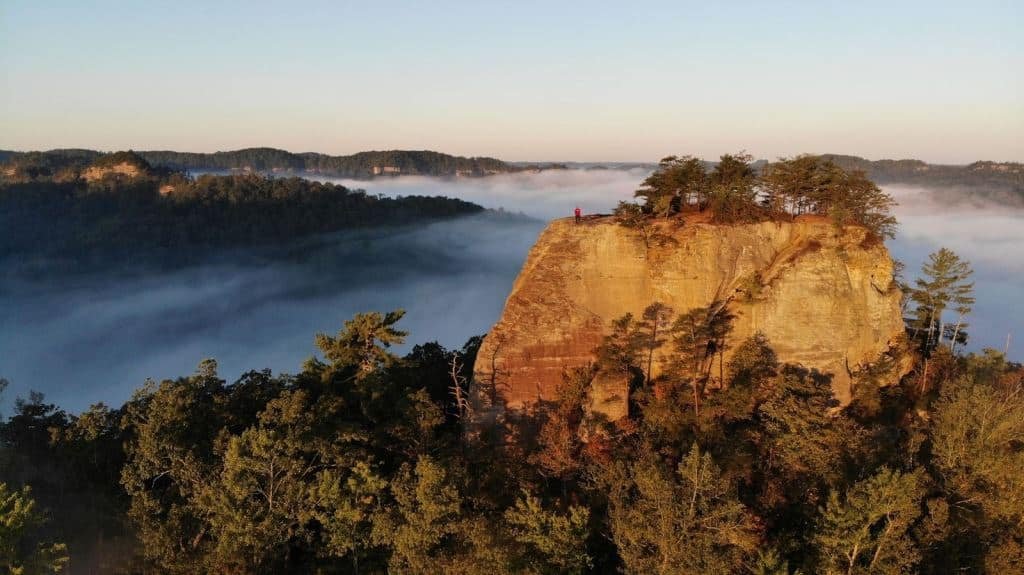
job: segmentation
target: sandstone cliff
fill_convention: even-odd
[[[134,178],[144,174],[145,168],[129,162],[122,162],[111,165],[99,166],[91,166],[85,169],[82,173],[82,178],[88,182],[100,181],[109,177],[119,177]]]
[[[850,399],[850,373],[861,364],[875,362],[903,333],[899,291],[893,280],[893,263],[885,247],[859,226],[839,229],[823,218],[729,226],[690,222],[659,222],[656,228],[662,239],[647,246],[638,232],[616,224],[612,218],[596,218],[577,225],[568,219],[553,221],[536,242],[513,287],[500,320],[485,339],[474,369],[474,391],[484,412],[523,409],[539,399],[552,399],[564,368],[583,365],[593,360],[593,350],[609,330],[610,321],[629,312],[638,317],[646,306],[658,300],[680,313],[718,301],[728,301],[728,310],[736,316],[728,343],[734,345],[761,330],[769,339],[780,360],[831,373],[836,396],[845,403]],[[597,381],[593,408],[615,420],[626,412],[624,383]]]

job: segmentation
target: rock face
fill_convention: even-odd
[[[858,226],[839,229],[823,218],[729,226],[679,221],[656,223],[657,236],[646,245],[640,234],[605,217],[576,224],[570,219],[553,221],[538,239],[513,287],[500,320],[485,339],[474,367],[474,391],[483,417],[507,410],[526,410],[536,401],[553,399],[564,369],[593,362],[593,350],[610,330],[610,321],[631,312],[637,318],[651,302],[663,302],[678,313],[722,301],[735,316],[724,359],[727,366],[731,347],[760,331],[766,335],[780,360],[833,374],[834,393],[842,403],[849,402],[851,374],[860,364],[872,363],[895,344],[904,329],[900,309],[900,293],[893,280],[893,263],[884,245]],[[626,414],[626,384],[599,378],[593,384],[591,408],[614,420]],[[660,354],[669,353],[667,346],[656,353],[655,376],[660,370]]]
[[[121,162],[110,166],[92,166],[86,169],[82,173],[82,177],[88,182],[99,181],[111,176],[123,176],[129,178],[133,178],[139,176],[144,171],[138,166],[128,162]]]

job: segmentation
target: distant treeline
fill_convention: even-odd
[[[823,154],[818,157],[831,162],[849,172],[862,171],[871,180],[881,185],[898,184],[955,190],[957,195],[946,195],[944,199],[951,201],[967,199],[989,200],[1012,205],[1024,205],[1024,163],[980,161],[965,165],[950,165],[930,164],[914,159],[872,161],[857,156],[833,154]],[[660,166],[655,163],[621,162],[569,162],[565,166],[570,169],[593,170],[622,170],[635,169],[656,170]],[[771,163],[764,159],[750,162],[751,167],[759,173]],[[718,162],[702,160],[705,171],[713,171]]]
[[[180,173],[152,169],[140,156],[127,152],[98,158],[78,178],[59,172],[29,180],[13,178],[0,179],[0,259],[30,259],[40,256],[65,259],[87,266],[94,262],[92,256],[104,258],[120,255],[134,260],[152,250],[186,253],[204,249],[269,244],[327,232],[382,225],[400,225],[484,211],[481,206],[456,199],[417,196],[386,198],[328,183],[315,182],[296,177],[274,178],[253,174],[220,176],[206,175],[192,178]]]
[[[235,151],[208,153],[196,153],[169,151],[143,151],[137,153],[155,167],[189,171],[228,170],[299,173],[306,172],[339,177],[364,178],[399,175],[450,176],[483,176],[495,174],[550,169],[656,169],[658,164],[621,162],[603,163],[539,163],[509,162],[487,157],[461,157],[430,151],[369,151],[346,156],[334,156],[317,153],[294,153],[272,148],[249,148]],[[938,165],[912,159],[874,161],[852,155],[824,154],[819,156],[848,171],[861,170],[873,181],[880,184],[901,184],[945,188],[964,188],[967,196],[1015,204],[1024,204],[1024,163],[980,161],[967,165]],[[76,149],[56,149],[43,152],[21,152],[0,150],[0,170],[22,174],[82,168],[106,154],[94,150]],[[760,171],[769,163],[765,159],[751,162],[752,169]],[[705,170],[713,170],[717,162],[704,161]]]
[[[141,151],[137,153],[153,166],[179,170],[238,170],[262,172],[309,172],[341,177],[366,178],[377,176],[410,175],[443,176],[481,176],[493,174],[565,167],[558,165],[511,165],[495,158],[454,156],[432,151],[369,151],[346,156],[334,156],[317,153],[294,153],[272,148],[250,148],[233,151],[210,153],[196,153],[169,151]],[[43,152],[18,152],[0,151],[0,161],[19,168],[45,167],[52,170],[89,164],[104,155],[96,150],[62,149]]]
[[[949,166],[938,164],[927,164],[919,160],[884,160],[872,161],[854,156],[844,156],[834,153],[825,153],[821,158],[832,161],[845,170],[863,170],[868,177],[879,183],[898,183],[928,185],[1001,188],[1013,189],[1020,195],[1024,195],[1024,165],[1016,162],[977,162],[964,166]]]

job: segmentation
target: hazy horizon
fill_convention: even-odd
[[[510,160],[587,161],[654,161],[669,153],[687,153],[711,159],[740,148],[766,160],[806,152],[844,153],[869,158],[914,158],[944,164],[1024,160],[1024,76],[1011,70],[1024,69],[1021,4],[983,1],[966,10],[956,2],[739,4],[645,2],[624,9],[617,4],[559,3],[306,3],[301,10],[281,5],[186,2],[137,4],[119,0],[91,2],[11,0],[0,5],[0,149],[86,148],[213,151],[263,146],[341,155],[369,149],[427,149]]]
[[[167,151],[184,153],[209,154],[231,152],[248,149],[275,149],[298,155],[312,153],[334,156],[348,156],[364,152],[407,151],[427,151],[463,157],[492,157],[479,154],[454,154],[445,150],[433,149],[415,150],[396,148],[360,149],[339,153],[329,153],[316,150],[298,150],[279,148],[272,146],[254,145],[240,148],[209,150],[183,149],[167,150],[146,149],[139,147],[132,147],[113,149],[103,149],[92,147],[61,147],[42,149],[16,148],[0,148],[5,151],[22,153],[35,152],[47,152],[72,149],[90,150],[102,153],[111,153],[123,151],[150,152],[162,152]],[[601,159],[529,158],[524,159],[495,157],[496,159],[513,164],[569,164],[573,167],[591,165],[617,165],[654,164],[667,155],[688,155],[686,150],[662,154],[655,158],[633,160],[615,159]],[[919,160],[932,165],[964,166],[980,161],[1009,162],[1024,162],[1024,158],[1017,160],[993,160],[989,158],[980,158],[958,163],[932,162],[917,156],[897,157],[872,157],[830,150],[806,150],[790,156],[806,154],[819,155],[843,155],[856,156],[869,161],[904,160]],[[696,156],[700,159],[707,161],[717,161],[720,155],[748,151],[740,147],[732,150],[726,150],[715,156]],[[773,157],[764,157],[754,156],[755,161],[773,161],[785,156]],[[410,177],[409,174],[400,174],[387,177],[392,178]]]

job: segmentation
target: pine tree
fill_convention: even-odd
[[[673,310],[669,307],[659,302],[655,302],[645,308],[642,314],[642,320],[639,327],[641,332],[640,339],[646,353],[645,385],[650,386],[652,381],[653,373],[653,364],[655,351],[660,348],[668,341],[667,334]]]
[[[652,453],[643,453],[639,460],[629,464],[619,462],[606,478],[609,490],[609,515],[614,541],[627,573],[690,574],[735,572],[756,550],[758,539],[751,519],[727,482],[722,481],[719,470],[710,457],[694,444],[689,453],[673,472]]]
[[[17,490],[11,489],[6,483],[0,482],[0,567],[12,575],[35,575],[54,574],[64,572],[69,560],[66,546],[61,543],[54,543],[42,540],[40,530],[46,520],[43,514],[39,511],[28,487]]]
[[[511,508],[505,511],[503,518],[511,531],[512,539],[521,546],[515,571],[542,574],[581,574],[591,566],[591,559],[587,552],[586,541],[588,535],[589,509],[578,505],[570,505],[564,514],[544,508],[540,499],[525,491]]]
[[[667,217],[693,202],[703,207],[706,201],[707,191],[707,175],[702,161],[691,156],[668,156],[660,161],[657,170],[645,179],[640,189],[635,192],[635,197],[645,197],[644,211],[658,216]]]
[[[355,368],[355,379],[360,379],[380,368],[387,367],[396,362],[397,358],[387,350],[393,345],[402,344],[407,333],[393,327],[405,314],[404,310],[399,309],[385,314],[377,312],[356,315],[353,319],[345,321],[344,328],[335,338],[322,333],[316,336],[316,344],[328,360],[337,368]]]
[[[827,505],[818,524],[814,542],[820,558],[816,572],[848,575],[889,574],[896,575],[910,571],[921,556],[908,532],[922,512],[921,503],[924,492],[919,475],[915,473],[905,474],[888,469],[883,469],[874,475],[855,484],[842,495],[835,490],[830,493]]]
[[[947,248],[942,248],[936,252],[932,253],[922,267],[922,277],[917,278],[909,298],[916,304],[909,323],[912,338],[917,342],[924,361],[921,379],[921,391],[927,388],[929,360],[934,350],[941,345],[946,330],[943,314],[952,305],[962,312],[958,325],[950,344],[951,350],[958,337],[963,318],[969,310],[974,301],[973,292],[973,282],[968,281],[973,272],[969,263]]]
[[[751,164],[753,158],[748,154],[741,153],[723,155],[709,177],[710,204],[716,222],[728,223],[756,221],[763,216],[763,209],[757,203],[757,176]]]

